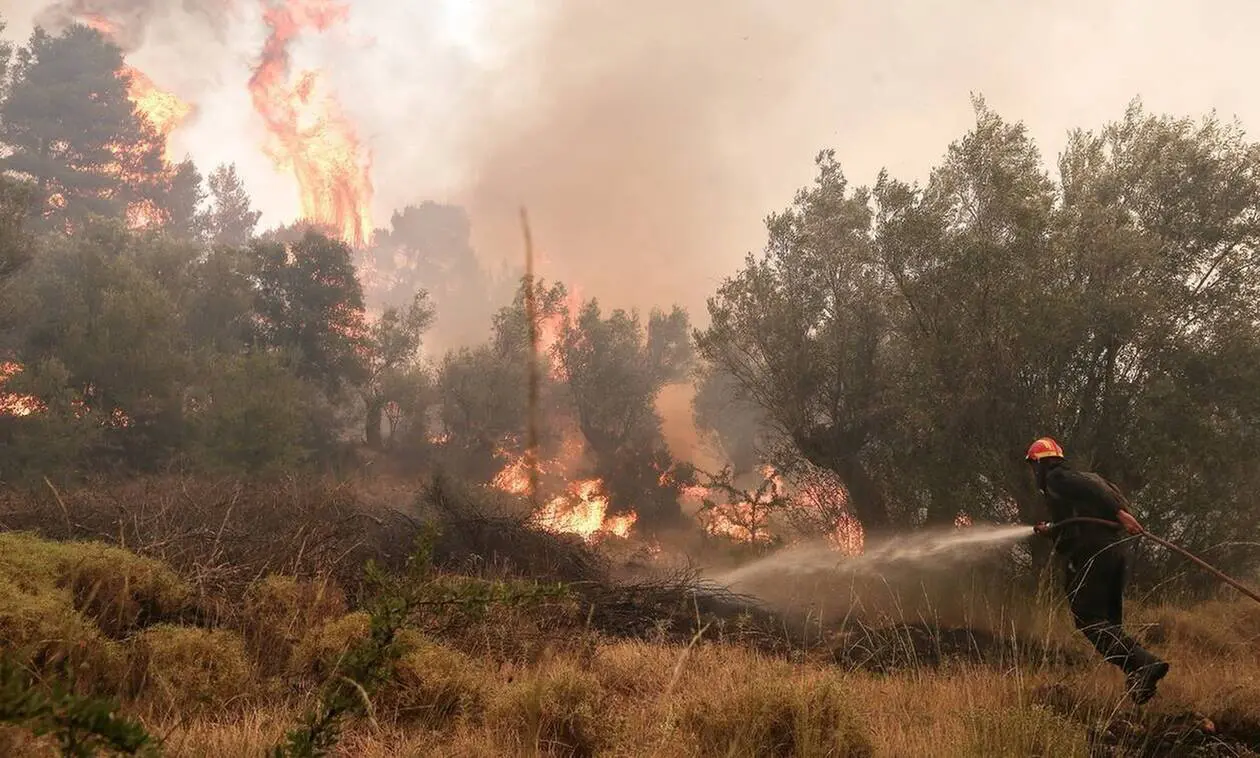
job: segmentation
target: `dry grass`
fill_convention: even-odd
[[[151,714],[194,716],[206,713],[226,714],[234,702],[249,695],[257,680],[253,672],[254,664],[247,656],[243,642],[235,632],[162,624],[143,630],[131,641],[130,666],[136,705]]]
[[[1082,668],[1000,671],[975,665],[882,677],[809,663],[793,664],[734,646],[701,643],[694,648],[623,642],[600,644],[588,666],[569,654],[528,666],[488,666],[430,642],[427,654],[443,660],[418,666],[395,682],[401,693],[415,687],[418,701],[436,704],[436,718],[386,720],[379,730],[358,723],[343,742],[343,755],[532,756],[536,755],[683,756],[958,756],[1089,756],[1091,731],[1133,727],[1124,755],[1192,755],[1197,753],[1158,752],[1163,729],[1193,729],[1191,712],[1207,713],[1235,744],[1260,725],[1260,686],[1254,682],[1258,662],[1220,660],[1182,647],[1161,648],[1177,665],[1155,702],[1139,712],[1125,701],[1118,672],[1100,663]],[[227,722],[196,721],[171,733],[171,756],[207,755],[196,748],[174,749],[184,735],[196,735],[187,745],[215,744],[218,755],[258,755],[286,716],[280,711],[262,710]],[[1248,755],[1238,744],[1201,755]],[[387,709],[396,692],[379,700]]]
[[[1175,666],[1154,703],[1139,711],[1126,703],[1120,673],[1090,657],[1083,663],[1003,657],[994,662],[923,661],[890,675],[839,666],[825,648],[786,658],[701,635],[692,645],[618,641],[573,624],[571,607],[513,608],[454,623],[432,611],[400,637],[400,657],[391,678],[372,699],[374,717],[351,722],[339,749],[344,756],[844,756],[1086,756],[1105,742],[1120,745],[1124,755],[1247,755],[1243,747],[1260,748],[1260,608],[1242,600],[1213,602],[1189,608],[1151,607],[1133,611],[1134,626]],[[354,642],[368,636],[368,616],[354,610],[328,577],[261,576],[243,594],[235,628],[205,628],[175,617],[191,601],[187,583],[162,564],[109,546],[49,542],[18,534],[0,534],[0,642],[35,667],[61,656],[82,665],[95,689],[123,696],[125,709],[143,718],[171,756],[261,756],[293,726],[325,677]],[[1045,646],[1082,647],[1050,603],[1030,622]],[[44,744],[12,729],[0,730],[0,755],[50,755]],[[1209,716],[1230,745],[1195,730],[1197,714]],[[1206,752],[1167,751],[1189,733]],[[504,638],[520,631],[530,645]]]

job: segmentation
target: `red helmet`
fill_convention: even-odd
[[[1065,458],[1062,447],[1053,439],[1046,436],[1035,441],[1029,448],[1026,455],[1026,460],[1031,462],[1041,460],[1045,458]]]

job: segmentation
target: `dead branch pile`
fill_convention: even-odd
[[[330,576],[349,591],[360,584],[364,564],[369,558],[389,567],[401,566],[414,543],[415,530],[400,513],[384,510],[375,513],[363,506],[351,485],[317,479],[283,478],[263,482],[174,476],[103,483],[63,492],[50,485],[37,490],[0,489],[0,529],[30,531],[52,539],[99,539],[169,563],[204,594],[238,599],[251,582],[272,572],[303,577]]]
[[[419,501],[436,512],[441,533],[435,553],[445,568],[463,573],[501,575],[566,583],[582,605],[582,619],[592,629],[608,636],[686,642],[703,629],[705,637],[755,644],[771,650],[787,646],[788,641],[781,622],[752,599],[703,583],[696,572],[680,570],[633,582],[618,581],[612,577],[608,562],[595,548],[575,536],[546,532],[529,523],[527,514],[488,504],[483,497],[436,479],[425,490]]]
[[[570,582],[603,582],[609,573],[607,561],[583,541],[575,537],[546,532],[529,523],[528,513],[512,510],[509,504],[493,502],[489,493],[458,487],[443,478],[435,478],[423,489],[419,501],[422,510],[432,513],[440,530],[434,557],[444,569],[475,575],[513,576],[543,581]]]

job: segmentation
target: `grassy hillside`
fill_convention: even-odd
[[[1119,672],[1089,656],[1049,598],[1004,618],[1041,617],[1038,628],[977,630],[925,623],[920,615],[847,620],[809,639],[774,632],[775,619],[703,595],[677,596],[677,584],[602,580],[556,577],[584,561],[601,560],[584,547],[543,535],[532,546],[505,521],[482,518],[473,532],[448,517],[441,535],[422,542],[410,562],[387,554],[388,567],[351,586],[330,563],[277,560],[301,543],[277,542],[270,559],[292,570],[245,572],[254,556],[229,557],[212,529],[165,561],[159,539],[128,550],[99,540],[50,539],[16,531],[0,532],[0,641],[7,661],[27,673],[0,686],[0,755],[56,755],[55,734],[35,736],[15,699],[62,683],[81,695],[106,696],[151,736],[152,748],[167,756],[258,756],[310,733],[313,724],[336,725],[334,754],[353,756],[429,755],[904,756],[1260,755],[1260,607],[1248,600],[1223,600],[1183,607],[1149,605],[1132,610],[1133,628],[1175,665],[1155,701],[1139,711],[1126,702]],[[487,540],[498,529],[502,543],[497,566],[459,560],[454,545]],[[87,521],[87,506],[67,494],[61,503],[70,526]],[[516,561],[547,554],[528,570],[513,570],[506,557],[512,544]],[[15,521],[17,501],[9,501],[5,521]],[[59,515],[44,531],[66,528]]]

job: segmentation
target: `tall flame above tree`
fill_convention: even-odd
[[[303,218],[320,225],[330,227],[347,243],[359,248],[368,243],[372,226],[370,215],[372,188],[369,173],[371,160],[364,156],[355,130],[318,72],[307,70],[292,77],[289,47],[304,30],[324,31],[346,19],[349,6],[328,0],[284,0],[266,3],[263,15],[269,34],[249,85],[254,106],[270,133],[265,150],[278,169],[292,173],[298,184]]]

